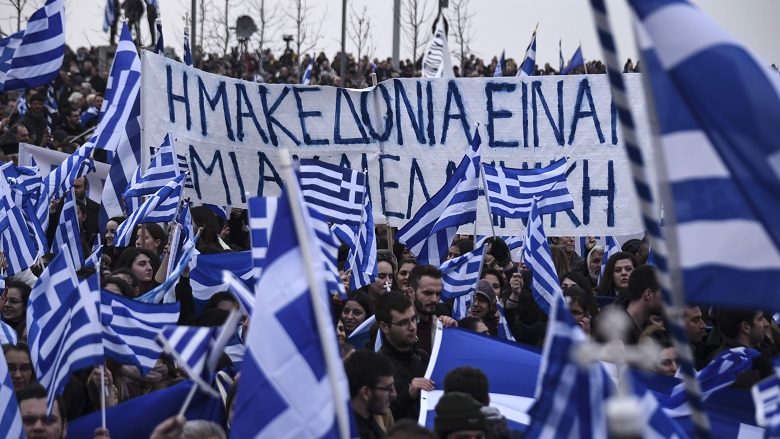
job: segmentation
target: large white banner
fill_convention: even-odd
[[[643,228],[606,75],[446,79],[393,79],[364,90],[342,89],[337,87],[259,84],[206,73],[147,51],[142,54],[142,118],[144,153],[160,144],[166,133],[173,133],[177,151],[189,165],[193,185],[187,192],[192,201],[244,207],[247,197],[279,194],[279,155],[283,147],[296,157],[310,157],[367,170],[376,221],[401,227],[442,185],[461,158],[478,129],[482,139],[482,160],[516,168],[542,166],[562,157],[570,159],[567,180],[576,208],[545,218],[548,235],[625,235],[641,232]],[[624,76],[639,124],[637,132],[652,174],[653,160],[639,74]],[[522,221],[488,217],[485,202],[479,200],[478,233],[489,233],[491,219],[497,234],[520,234],[524,229]]]

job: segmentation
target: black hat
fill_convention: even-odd
[[[488,430],[486,418],[481,411],[482,405],[468,394],[459,392],[448,392],[441,397],[435,408],[436,414],[434,422],[434,427],[435,431],[440,437],[444,437],[450,433],[465,430],[477,430],[487,432]]]

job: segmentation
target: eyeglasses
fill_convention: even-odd
[[[392,394],[393,393],[395,392],[395,388],[394,385],[390,385],[386,387],[376,386],[374,386],[373,389],[377,390],[381,390],[386,391]]]
[[[31,364],[22,364],[18,365],[14,364],[10,363],[12,364],[8,364],[9,375],[10,374],[18,371],[23,373],[27,373],[32,371],[32,367]]]
[[[416,315],[409,319],[405,319],[398,322],[388,322],[392,325],[398,326],[401,327],[407,327],[407,328],[413,325],[416,326],[419,322],[420,321],[419,316]]]
[[[40,420],[43,424],[48,425],[53,425],[60,422],[59,417],[52,415],[42,415],[38,416],[30,415],[26,415],[21,417],[24,424],[29,426],[34,425]]]

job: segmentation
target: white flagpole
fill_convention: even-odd
[[[328,339],[335,329],[330,323],[330,317],[324,306],[324,294],[320,289],[320,285],[314,270],[313,254],[304,220],[304,213],[302,209],[300,189],[293,171],[293,164],[288,150],[286,148],[280,153],[281,171],[282,178],[286,183],[285,187],[304,264],[306,276],[308,282],[315,319],[323,352],[328,373],[328,378],[333,396],[340,436],[343,439],[349,439],[350,429],[349,414],[346,410],[344,402],[348,400],[347,395],[343,395],[334,371],[343,367],[341,361],[337,356],[332,341]]]
[[[105,385],[105,373],[104,366],[102,363],[99,367],[100,377],[100,388],[101,386],[100,395],[101,424],[102,428],[105,429],[106,427],[106,394],[108,390]]]
[[[198,384],[193,381],[193,383],[192,387],[185,400],[178,414],[178,416],[184,416],[184,415],[190,404],[197,390],[198,386]]]
[[[488,189],[486,181],[484,175],[483,165],[484,164],[480,163],[480,169],[479,167],[480,176],[483,186],[483,193],[487,207],[489,220],[489,223],[491,227],[492,236],[495,238],[496,235],[492,219],[491,207],[488,194]]]

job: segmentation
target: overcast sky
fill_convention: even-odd
[[[520,58],[529,42],[534,26],[539,25],[537,41],[537,64],[543,65],[546,61],[557,67],[558,53],[558,39],[562,39],[564,58],[568,59],[581,40],[585,57],[602,59],[595,32],[588,0],[470,0],[469,7],[474,37],[471,44],[472,52],[488,60],[506,50],[508,57]],[[696,2],[757,55],[767,63],[780,63],[780,0],[702,0]],[[102,32],[102,17],[105,0],[66,0],[66,42],[73,47],[107,44],[108,34]],[[392,0],[349,0],[350,7],[359,13],[365,5],[371,24],[371,33],[375,56],[388,58],[392,53]],[[321,22],[322,38],[317,42],[316,51],[324,50],[330,57],[340,48],[341,0],[308,0],[312,25],[317,28]],[[174,47],[180,54],[184,23],[182,17],[189,8],[190,0],[160,0],[166,45]],[[637,57],[630,25],[628,10],[623,0],[607,0],[622,59]],[[275,36],[272,47],[276,49],[283,47],[282,34],[293,33],[292,21],[284,13],[293,5],[294,0],[265,0],[268,8],[278,8],[279,25],[275,27]],[[251,9],[261,0],[230,0],[230,23],[241,15],[257,16]],[[0,0],[0,28],[5,32],[15,29],[15,13],[6,0]],[[224,15],[225,0],[206,0],[209,19]],[[401,58],[411,58],[410,46],[402,34]],[[27,0],[29,4],[24,15],[29,15],[42,0]],[[203,33],[210,37],[223,33],[211,30]],[[347,50],[355,52],[354,46],[348,39]],[[143,35],[148,42],[148,31],[144,22]],[[456,41],[450,37],[450,48],[454,50]],[[435,1],[427,0],[429,10],[434,7]]]

